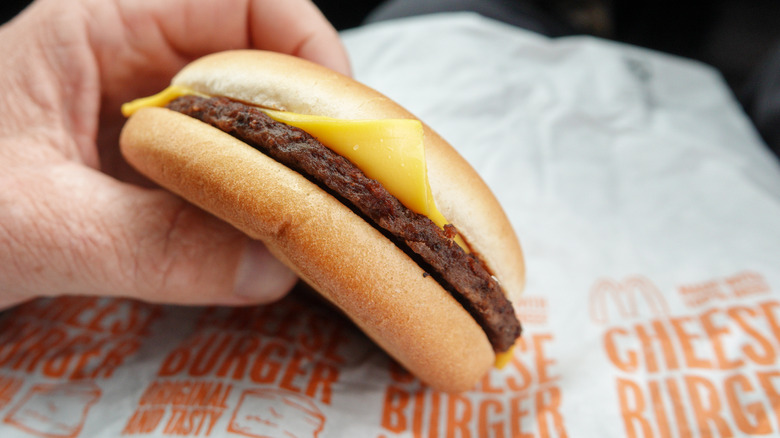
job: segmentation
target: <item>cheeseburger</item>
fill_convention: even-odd
[[[469,389],[493,366],[505,363],[521,330],[511,302],[524,288],[524,263],[520,245],[502,208],[480,177],[442,138],[407,111],[377,91],[323,67],[295,57],[263,51],[233,51],[214,54],[192,62],[174,77],[170,87],[158,94],[125,104],[122,111],[129,117],[119,140],[125,159],[152,180],[237,227],[251,237],[263,241],[271,251],[406,368],[432,387],[452,392]]]

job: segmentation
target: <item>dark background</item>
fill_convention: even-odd
[[[565,23],[578,33],[597,35],[703,61],[719,69],[737,94],[741,93],[753,68],[759,64],[770,49],[780,42],[780,0],[571,0],[516,0],[530,4],[552,17]],[[379,4],[381,0],[313,0],[338,30],[359,26],[366,15]],[[28,4],[29,0],[4,0],[0,10],[0,24],[11,18]]]
[[[578,33],[596,35],[702,61],[718,68],[737,92],[741,92],[741,88],[755,66],[765,58],[767,51],[780,42],[780,0],[533,0],[516,0],[531,4],[551,16],[569,25]],[[382,1],[316,0],[314,1],[337,28],[343,29],[360,25],[362,18]]]

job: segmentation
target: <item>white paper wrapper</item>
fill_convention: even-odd
[[[399,101],[449,140],[480,172],[502,202],[523,242],[529,278],[525,295],[516,305],[526,330],[505,370],[491,372],[473,391],[455,396],[430,391],[398,367],[340,316],[300,292],[273,306],[232,309],[159,306],[126,300],[71,298],[39,300],[0,315],[0,437],[158,437],[181,436],[240,437],[694,437],[779,435],[780,429],[780,171],[716,72],[701,64],[590,38],[549,39],[467,14],[430,16],[382,24],[345,33],[356,77]]]

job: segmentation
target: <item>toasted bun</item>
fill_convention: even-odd
[[[379,345],[427,384],[449,392],[469,389],[493,365],[494,353],[485,333],[463,307],[395,245],[340,202],[298,174],[231,136],[192,118],[163,108],[144,108],[130,117],[119,140],[125,159],[151,179],[239,228],[253,238],[263,240],[276,256],[346,314]],[[238,51],[215,54],[191,63],[172,82],[206,94],[223,96],[274,109],[349,119],[414,118],[410,113],[379,93],[344,76],[298,58],[268,52]],[[481,256],[511,298],[523,290],[524,266],[521,249],[510,223],[490,191],[472,168],[443,140],[426,126],[425,140],[430,182],[438,208],[460,231],[474,251]]]

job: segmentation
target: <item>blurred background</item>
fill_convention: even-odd
[[[505,0],[508,3],[513,2],[534,13],[536,18],[561,24],[566,33],[588,34],[624,42],[702,61],[720,70],[731,88],[744,105],[750,106],[750,92],[756,77],[751,77],[756,68],[766,61],[767,56],[773,48],[780,49],[780,0]],[[338,30],[343,30],[358,26],[383,2],[379,0],[313,0]],[[2,0],[0,23],[11,19],[28,4],[29,0]],[[419,0],[420,5],[426,0]]]

